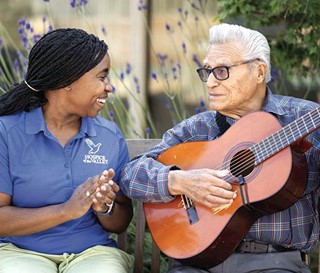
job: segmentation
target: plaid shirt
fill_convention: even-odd
[[[172,146],[176,145],[183,142],[213,140],[219,136],[220,131],[215,119],[216,115],[216,111],[208,111],[193,116],[185,120],[166,132],[163,136],[162,142],[144,154],[137,157],[127,164],[122,171],[121,186],[123,190],[129,197],[145,202],[168,202],[176,198],[170,195],[168,189],[168,173],[174,166],[166,166],[156,161],[157,156]],[[305,153],[308,164],[308,183],[303,197],[291,207],[283,211],[262,217],[255,222],[247,234],[245,238],[260,241],[276,244],[298,249],[304,252],[309,252],[315,248],[318,241],[319,233],[319,219],[318,210],[319,186],[320,154],[320,131],[317,130],[306,137],[314,146]],[[264,106],[264,111],[271,113],[276,117],[282,126],[290,123],[307,113],[313,109],[319,107],[317,103],[287,96],[275,95],[268,90]],[[232,125],[236,121],[227,117],[226,121]]]

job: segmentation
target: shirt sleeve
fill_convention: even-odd
[[[174,199],[175,196],[170,195],[168,187],[168,174],[170,170],[178,168],[175,166],[169,165],[165,165],[157,161],[156,158],[163,152],[169,148],[180,143],[188,141],[191,137],[192,131],[187,122],[185,121],[166,132],[163,136],[161,143],[157,145],[148,151],[136,157],[124,167],[121,173],[120,185],[124,193],[131,198],[144,202],[168,202]]]
[[[114,175],[113,181],[115,181],[120,187],[120,189],[117,195],[123,195],[122,189],[120,185],[119,185],[120,175],[121,171],[125,164],[129,162],[130,159],[129,156],[128,148],[124,137],[122,133],[118,127],[117,126],[118,143],[119,147],[118,162],[117,166],[114,171],[115,171],[115,177]]]
[[[10,173],[9,163],[8,146],[7,135],[5,127],[1,121],[0,122],[0,173],[0,192],[6,193],[7,194],[12,195],[13,189],[12,190],[12,185]]]

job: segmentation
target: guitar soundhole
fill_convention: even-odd
[[[254,154],[249,150],[241,150],[235,154],[231,160],[230,165],[230,170],[231,172],[235,177],[239,177],[241,175],[244,177],[248,175],[253,171],[254,167],[254,160],[255,162]]]

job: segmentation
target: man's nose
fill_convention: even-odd
[[[212,72],[211,72],[208,78],[206,83],[207,87],[208,88],[212,88],[218,86],[220,83],[220,81],[216,79],[216,78],[213,74]]]

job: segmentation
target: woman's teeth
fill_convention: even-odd
[[[100,103],[104,104],[106,101],[106,99],[99,99],[98,97],[97,102]]]

